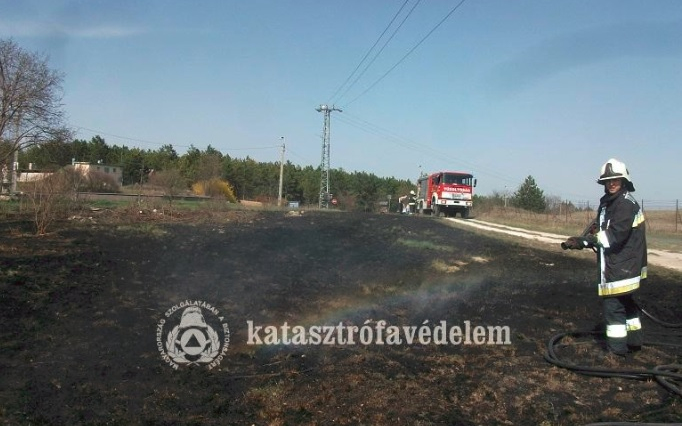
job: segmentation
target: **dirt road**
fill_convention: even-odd
[[[553,245],[558,249],[561,242],[565,241],[569,236],[548,233],[507,226],[473,219],[466,220],[451,218],[446,219],[460,224],[470,226],[481,230],[504,233],[508,235],[515,236]],[[660,266],[678,271],[682,271],[682,253],[677,253],[668,251],[648,249],[648,262],[654,265]]]

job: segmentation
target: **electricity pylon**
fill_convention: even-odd
[[[320,209],[324,208],[328,209],[331,196],[329,179],[330,167],[330,118],[332,110],[342,112],[342,110],[332,106],[324,105],[320,105],[316,110],[324,113],[323,142],[322,150],[321,171],[319,206]]]

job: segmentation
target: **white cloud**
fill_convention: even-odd
[[[69,26],[55,22],[43,21],[15,21],[11,22],[0,19],[0,36],[5,37],[50,37],[54,36],[80,38],[118,38],[134,36],[146,32],[140,28],[109,25],[85,26],[87,25]]]

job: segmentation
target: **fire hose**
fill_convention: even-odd
[[[583,375],[606,378],[611,377],[645,381],[654,380],[671,394],[682,397],[682,364],[673,364],[661,365],[648,369],[615,369],[580,365],[561,360],[557,354],[556,349],[564,337],[571,337],[576,338],[599,335],[604,332],[591,330],[592,331],[579,331],[559,333],[550,338],[544,358],[549,362],[559,367],[567,369]],[[598,224],[594,221],[587,225],[579,237],[570,239],[560,244],[563,249],[582,249],[584,245],[596,251],[593,245],[588,243],[583,243],[587,237],[595,234],[598,230]],[[592,423],[583,426],[603,426],[610,425],[615,426],[620,425],[637,426],[682,425],[682,423],[653,423],[619,422],[602,422],[598,423]],[[660,320],[638,305],[639,310],[647,317],[657,324],[666,328],[682,328],[682,324],[672,323]],[[671,343],[644,341],[643,346],[665,346],[681,349],[682,345]]]
[[[580,237],[585,237],[589,235],[592,235],[596,233],[598,229],[598,226],[596,220],[594,220],[588,224],[585,228],[580,235]],[[572,247],[568,244],[568,241],[561,243],[561,248],[564,250],[570,249]],[[594,248],[593,246],[593,250],[595,250]]]
[[[674,364],[661,365],[648,369],[617,369],[580,365],[560,359],[556,350],[564,338],[568,337],[577,338],[600,335],[603,331],[576,331],[559,333],[550,338],[544,358],[550,363],[556,366],[567,369],[576,373],[588,376],[607,378],[620,378],[645,381],[654,380],[669,392],[674,395],[682,397],[682,364]],[[650,423],[616,422],[603,422],[599,423],[592,423],[583,426],[603,426],[610,425],[645,426],[682,425],[682,423]],[[682,324],[670,323],[659,319],[640,307],[641,312],[647,317],[656,323],[667,328],[682,328]],[[678,344],[649,341],[645,341],[643,346],[660,346],[671,347],[681,349],[682,345]]]

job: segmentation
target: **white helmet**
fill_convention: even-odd
[[[414,190],[411,190],[410,193],[410,195],[416,195],[416,194]]]
[[[625,179],[625,187],[631,192],[635,191],[634,185],[633,185],[626,165],[621,161],[611,158],[601,167],[599,179],[596,182],[603,185],[609,180],[616,179]]]

